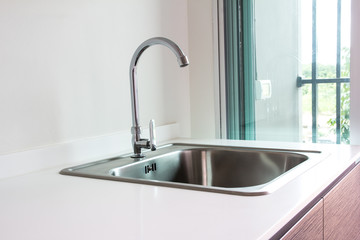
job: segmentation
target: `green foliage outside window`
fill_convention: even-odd
[[[341,85],[341,97],[340,112],[341,110],[340,119],[341,144],[342,143],[350,144],[350,85],[349,83],[345,83]],[[350,75],[350,49],[348,48],[343,48],[342,51],[342,59],[344,63],[341,70],[341,77],[349,77]],[[335,131],[336,125],[336,119],[334,118],[330,118],[332,119],[329,119],[328,123],[332,128],[333,131]]]

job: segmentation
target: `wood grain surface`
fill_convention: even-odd
[[[319,240],[323,239],[323,200],[320,200],[309,212],[284,235],[281,239],[286,240]]]
[[[324,198],[324,239],[329,240],[333,239],[340,240],[353,240],[360,239],[360,165],[358,164],[353,170],[330,191]]]

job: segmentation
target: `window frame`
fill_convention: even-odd
[[[224,36],[225,32],[224,27],[224,0],[215,0],[214,5],[217,15],[217,32],[218,34],[216,42],[218,44],[217,51],[218,72],[219,74],[218,90],[219,96],[217,97],[218,101],[217,105],[219,109],[216,111],[218,112],[217,117],[219,123],[217,127],[217,136],[223,139],[227,139],[227,127],[228,117],[226,111],[226,91],[225,48],[225,41]],[[354,106],[355,102],[360,102],[360,83],[352,82],[350,90],[350,134],[351,144],[360,144],[360,109]],[[356,26],[360,19],[357,15],[360,15],[360,3],[352,0],[351,3],[351,41],[352,43],[360,41],[360,24]],[[351,78],[360,78],[360,70],[358,71],[354,66],[360,64],[360,46],[358,47],[351,44],[350,51],[351,64],[350,71]],[[350,78],[341,78],[338,74],[338,69],[341,66],[337,64],[336,68],[337,76],[335,79],[323,79],[317,80],[317,84],[324,83],[336,83],[336,89],[338,95],[341,91],[341,84],[345,82],[350,82]],[[340,107],[339,98],[336,102],[337,122],[336,128],[337,136],[337,142],[340,142],[340,124],[339,126],[340,120]],[[315,79],[297,79],[297,85],[311,83]],[[337,54],[337,59],[339,59],[341,55]],[[338,20],[338,27],[341,27]]]

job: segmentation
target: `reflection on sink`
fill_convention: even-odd
[[[140,160],[125,156],[96,162],[62,170],[60,174],[82,176],[137,183],[197,190],[243,195],[262,195],[272,192],[285,184],[324,158],[323,154],[319,152],[302,152],[268,149],[258,149],[230,147],[172,144],[161,148],[154,152],[148,152],[145,158]]]

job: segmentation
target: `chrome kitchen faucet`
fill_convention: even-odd
[[[154,37],[156,38],[151,38],[145,41],[138,47],[133,55],[130,65],[130,87],[131,93],[132,115],[132,126],[131,130],[132,136],[132,143],[134,154],[132,157],[137,158],[141,158],[145,156],[141,152],[142,148],[150,149],[155,152],[156,148],[155,123],[153,119],[149,122],[150,139],[142,139],[140,135],[141,135],[141,128],[139,124],[139,118],[138,95],[138,90],[136,74],[137,64],[140,57],[143,52],[150,46],[159,44],[168,47],[176,56],[180,67],[186,67],[189,63],[188,58],[179,47],[179,46],[172,41],[166,38],[160,37]]]

